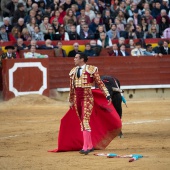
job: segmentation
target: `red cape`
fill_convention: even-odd
[[[90,121],[92,141],[95,149],[102,149],[106,148],[113,139],[120,133],[122,124],[118,114],[112,104],[108,105],[108,102],[103,94],[100,90],[96,89],[92,90],[94,98],[94,106]],[[83,143],[83,136],[80,125],[80,122],[77,115],[75,111],[75,109],[70,109],[61,120],[60,128],[58,138],[58,148],[54,150],[49,151],[51,152],[70,151],[76,151],[82,149]]]

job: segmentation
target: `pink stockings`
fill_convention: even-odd
[[[83,139],[84,143],[83,146],[83,150],[86,151],[92,149],[93,147],[91,136],[91,132],[89,131],[84,130],[83,133]]]

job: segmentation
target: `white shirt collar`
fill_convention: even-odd
[[[86,64],[85,64],[82,66],[77,66],[77,69],[80,67],[83,69],[85,68]]]

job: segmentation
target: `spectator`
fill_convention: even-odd
[[[12,26],[10,23],[10,21],[9,17],[5,17],[4,19],[3,17],[3,22],[2,26],[4,26],[6,30],[7,33],[10,33],[13,27]]]
[[[160,15],[159,14],[156,18],[158,26],[161,22],[163,16],[164,17],[165,17],[169,25],[170,23],[170,18],[169,18],[165,9],[162,9]]]
[[[50,6],[46,5],[45,8],[45,12],[44,10],[43,16],[47,16],[50,20],[51,15],[51,11],[52,13]],[[43,2],[44,4],[44,1]]]
[[[5,26],[1,26],[0,29],[0,42],[5,42],[9,41],[8,35],[6,31]]]
[[[119,8],[119,0],[114,0],[112,1],[111,2],[111,11],[114,12],[118,10]]]
[[[50,15],[47,15],[50,13],[46,14],[45,15],[45,11],[47,6],[45,4],[44,0],[39,0],[38,3],[38,11],[41,11],[42,15],[45,16],[49,16],[50,18]]]
[[[103,17],[102,18],[104,26],[105,24],[106,32],[110,30],[110,27],[113,22],[114,24],[114,18],[111,14],[110,10],[105,10]],[[115,23],[116,25],[118,24],[116,23]],[[117,30],[119,31],[118,28]]]
[[[120,1],[119,3],[118,10],[117,8],[116,12],[122,11],[124,14],[126,11],[126,5],[124,1]],[[109,5],[110,7],[110,2]]]
[[[116,17],[115,19],[115,23],[117,26],[117,30],[120,31],[124,31],[125,29],[124,28],[124,24],[121,23],[120,19]]]
[[[130,55],[126,50],[126,45],[125,44],[121,44],[120,46],[120,50],[119,55],[121,56],[125,56],[123,57],[128,56]]]
[[[145,55],[148,56],[156,56],[159,55],[155,53],[155,50],[154,52],[151,44],[147,44],[146,47]]]
[[[90,4],[86,4],[85,7],[85,15],[89,16],[91,23],[92,21],[96,16],[94,12],[91,8],[91,5]]]
[[[48,28],[52,26],[51,25],[49,22],[49,18],[46,16],[44,16],[43,21],[40,25],[40,29],[43,34],[47,34],[48,32]]]
[[[145,17],[141,17],[141,19],[140,23],[142,27],[142,30],[145,34],[148,30],[148,25],[147,21]]]
[[[31,40],[30,43],[30,45],[28,45],[28,49],[32,48],[31,47],[31,46],[35,46],[36,49],[39,49],[39,45],[38,47],[37,42],[36,40]]]
[[[27,24],[26,25],[28,30],[31,35],[33,33],[31,32],[35,32],[34,31],[35,26],[38,26],[36,22],[36,18],[34,17],[33,17],[29,20],[31,21]]]
[[[52,46],[52,41],[49,39],[48,38],[45,42],[45,45],[40,46],[40,49],[54,49],[55,48],[53,44]]]
[[[129,45],[128,43],[127,48],[133,49],[134,47],[135,49],[135,43],[133,39],[129,39]]]
[[[102,32],[104,33],[100,33],[100,37],[97,41],[97,45],[101,46],[103,48],[108,48],[112,47],[112,42],[110,38],[105,34],[107,33]]]
[[[139,23],[140,25],[141,17],[138,13],[138,9],[135,9],[133,12],[133,18],[135,26],[137,26]]]
[[[76,0],[75,3],[78,7],[78,11],[82,12],[81,11],[82,9],[86,9],[85,8],[86,1],[82,0]]]
[[[168,47],[169,41],[168,40],[164,40],[163,42],[163,46],[161,47],[160,48],[160,53],[164,55],[169,55],[170,53],[170,48]]]
[[[163,16],[161,19],[161,23],[159,25],[159,32],[160,36],[164,36],[163,35],[164,30],[170,27],[170,24],[168,23],[167,18]]]
[[[125,40],[125,38],[124,37],[120,37],[118,40],[118,45],[117,43],[119,49],[121,45],[124,44],[126,47],[125,43],[126,45]]]
[[[57,10],[60,5],[60,1],[58,0],[54,0],[49,4],[50,6],[52,11],[55,11]],[[54,13],[55,13],[56,12],[54,12]],[[51,23],[51,22],[50,21],[50,23]]]
[[[151,9],[151,15],[156,19],[159,14],[161,13],[161,5],[159,1],[160,0],[157,0],[155,6],[156,7],[153,7],[152,11]]]
[[[55,33],[59,31],[60,25],[60,24],[56,18],[54,19],[53,19],[52,24],[53,30],[54,28]]]
[[[141,15],[141,11],[137,8],[137,3],[133,2],[132,2],[130,6],[130,9],[127,10],[127,13],[128,17],[133,17],[134,13],[132,12],[136,10],[137,12],[138,10],[138,14]]]
[[[18,28],[18,29],[21,33],[23,29],[27,27],[26,26],[24,23],[24,19],[23,18],[19,18],[17,24],[14,25]]]
[[[75,26],[74,21],[71,19],[69,19],[67,24],[65,24],[64,28],[66,32],[70,32],[71,28],[71,26]]]
[[[66,51],[62,48],[62,42],[60,41],[58,41],[57,46],[57,48],[54,48],[55,53],[55,57],[67,57]]]
[[[90,30],[88,25],[86,24],[83,25],[83,30],[80,31],[80,38],[81,40],[90,39],[94,39],[94,33]]]
[[[165,9],[167,13],[167,15],[170,10],[170,2],[167,2],[170,0],[162,0],[161,9]]]
[[[144,16],[146,11],[150,11],[150,6],[148,2],[146,2],[143,4],[143,8],[141,12],[142,16],[143,14]]]
[[[9,18],[13,17],[13,15],[17,6],[18,2],[18,0],[1,0],[1,8],[3,16],[4,17],[11,17]]]
[[[164,41],[160,40],[159,39],[158,44],[157,46],[153,48],[153,51],[161,57],[162,57],[161,48],[163,48],[163,42]]]
[[[144,38],[160,38],[159,33],[158,33],[156,28],[157,27],[153,26],[149,29],[148,34],[147,32],[144,36]]]
[[[22,38],[18,38],[17,41],[16,45],[15,45],[17,48],[18,53],[20,50],[25,50],[29,48],[24,44],[24,42]]]
[[[134,56],[139,56],[137,57],[141,56],[144,56],[145,54],[146,49],[142,48],[142,46],[140,42],[137,42],[134,49],[131,50],[131,55]]]
[[[124,24],[125,25],[127,23],[125,15],[123,11],[119,10],[118,13],[117,17],[119,18],[120,22]]]
[[[105,29],[105,25],[99,25],[97,28],[95,35],[95,39],[99,39],[100,37],[100,33],[105,32],[106,32]]]
[[[65,12],[64,7],[62,4],[61,7],[60,5],[58,9],[60,13],[60,15],[58,19],[59,24],[60,22],[60,25],[63,25],[64,23],[63,19],[66,14],[66,10]]]
[[[27,16],[29,13],[29,12],[32,8],[33,0],[26,0],[26,4],[25,9]]]
[[[114,39],[118,39],[120,36],[119,31],[117,31],[117,25],[115,24],[111,24],[111,28],[107,33],[108,37],[112,40]]]
[[[49,26],[48,29],[48,33],[45,34],[44,37],[45,40],[49,39],[52,40],[59,40],[57,34],[55,34],[55,32],[52,26]]]
[[[32,45],[29,52],[25,53],[24,54],[24,58],[48,58],[48,55],[41,55],[40,53],[36,53],[36,47]]]
[[[36,52],[36,47],[32,45],[31,47],[30,45],[30,51],[28,52],[24,52],[24,58],[36,58],[41,54],[37,53]]]
[[[116,14],[119,12],[115,11],[114,13],[111,9],[111,6],[109,2],[105,1],[104,8],[102,12],[100,11],[103,17],[104,16],[106,15],[107,17],[106,12],[110,11],[109,12],[112,19],[116,17]],[[119,6],[118,9],[119,11]]]
[[[38,26],[42,23],[43,17],[40,13],[39,15],[40,12],[38,12],[38,14],[36,16],[36,21],[38,25]]]
[[[76,31],[76,26],[74,25],[72,25],[70,29],[70,32],[68,32],[69,39],[72,40],[79,40],[80,38],[80,37]]]
[[[136,27],[136,29],[135,33],[137,38],[140,39],[144,37],[144,31],[142,31],[142,26],[138,24]]]
[[[31,41],[32,37],[31,39],[31,34],[29,32],[27,28],[24,28],[21,33],[21,37],[23,40],[24,41]]]
[[[75,16],[74,15],[73,11],[69,8],[68,10],[67,8],[66,14],[63,19],[65,27],[67,25],[69,20],[73,20],[73,24],[77,25],[76,24],[77,20]]]
[[[103,13],[105,9],[105,2],[101,1],[103,0],[98,0],[98,4],[99,10],[102,15],[103,18]]]
[[[60,27],[59,30],[60,31],[56,33],[58,36],[60,40],[62,40],[69,41],[69,37],[68,34],[63,27]]]
[[[119,52],[118,47],[116,43],[114,43],[112,47],[112,49],[109,53],[109,56],[120,56],[120,50]]]
[[[150,24],[153,19],[154,19],[152,15],[150,14],[150,10],[145,10],[143,17],[145,17],[148,25],[149,24]]]
[[[11,41],[15,41],[19,38],[21,37],[21,33],[18,28],[19,27],[13,27],[11,31],[11,33],[9,33],[9,40]]]
[[[78,10],[78,5],[77,4],[73,4],[71,5],[71,9],[73,12],[74,16],[78,17],[76,16],[80,15],[80,12]]]
[[[97,29],[100,23],[100,19],[96,17],[95,19],[94,17],[94,19],[89,26],[89,28],[92,32],[93,31],[94,34],[96,34]]]
[[[91,40],[90,43],[91,49],[95,52],[96,56],[99,56],[101,51],[102,47],[98,45],[97,44],[95,40]]]
[[[168,28],[164,30],[163,34],[163,38],[170,38],[170,28]]]
[[[38,4],[37,3],[33,3],[32,5],[32,9],[35,13],[36,16],[38,12]]]
[[[74,49],[69,52],[68,57],[75,57],[76,54],[80,52],[83,52],[79,50],[79,44],[78,43],[74,43],[73,46]]]
[[[89,57],[97,56],[96,55],[94,50],[93,52],[93,48],[92,50],[90,43],[86,43],[85,45],[85,49],[84,53]]]
[[[79,25],[77,25],[76,30],[79,35],[80,35],[80,33],[83,29],[84,24],[86,24],[85,20],[83,19],[81,20]]]
[[[89,25],[91,23],[90,18],[89,16],[85,14],[85,10],[83,7],[80,11],[80,14],[77,18],[77,24],[81,24],[82,20],[83,21]],[[81,1],[83,0],[79,0],[77,2]]]
[[[157,24],[157,20],[155,19],[153,19],[149,25],[148,28],[149,31],[151,27],[154,26],[156,27],[158,33],[159,31],[159,25]]]
[[[60,14],[59,10],[55,10],[54,13],[54,14],[50,19],[50,23],[51,25],[54,19],[57,21],[59,20]],[[54,0],[54,2],[55,2],[55,1]]]
[[[72,3],[71,0],[65,0],[65,3],[63,4],[64,10],[65,11],[70,8],[71,8]]]
[[[31,35],[32,36],[32,40],[40,41],[44,41],[44,34],[41,32],[39,27],[37,26],[35,26],[34,30]]]
[[[122,35],[122,31],[121,33],[121,37],[125,37],[127,39],[136,39],[137,37],[133,26],[129,24],[127,24],[125,28],[125,34]]]
[[[32,9],[28,12],[30,13],[24,17],[24,21],[26,24],[31,23],[31,18],[35,17],[36,19],[36,15],[37,16],[35,11]],[[36,5],[37,5],[37,4],[36,3]]]
[[[18,22],[19,18],[24,18],[25,16],[25,5],[24,7],[23,3],[18,3],[17,8],[18,9],[14,12],[12,22],[14,24]]]
[[[98,11],[99,13],[99,9],[98,5],[95,0],[90,0],[89,3],[91,5],[91,9],[95,12],[95,15]]]

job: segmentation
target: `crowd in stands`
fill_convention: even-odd
[[[62,44],[61,41],[78,40],[89,40],[89,43],[85,44],[85,53],[89,56],[98,56],[102,48],[113,49],[107,52],[109,56],[127,56],[131,55],[135,56],[146,55],[155,55],[170,54],[170,52],[165,50],[167,41],[162,40],[159,46],[153,50],[151,44],[144,44],[142,40],[152,38],[170,38],[170,4],[169,0],[1,0],[1,14],[3,18],[3,23],[0,28],[0,42],[15,41],[17,50],[30,49],[32,42],[41,41],[45,42],[44,46],[38,47],[36,44],[36,48],[47,49],[55,48],[50,41],[59,40],[55,47],[61,49],[60,51],[55,51],[56,55],[61,52],[63,57],[67,56],[65,51],[61,48]],[[68,57],[73,57],[77,52],[81,52],[78,49],[79,43],[74,43],[73,45],[74,49],[68,53]],[[30,46],[28,47],[24,46],[24,41],[30,41]],[[111,42],[115,39],[119,39],[119,44],[114,44]],[[135,44],[132,39],[138,39],[142,41]],[[129,39],[129,44],[125,44],[125,39]],[[130,52],[126,51],[126,48],[134,49]],[[138,49],[141,49],[140,52],[134,52]]]

